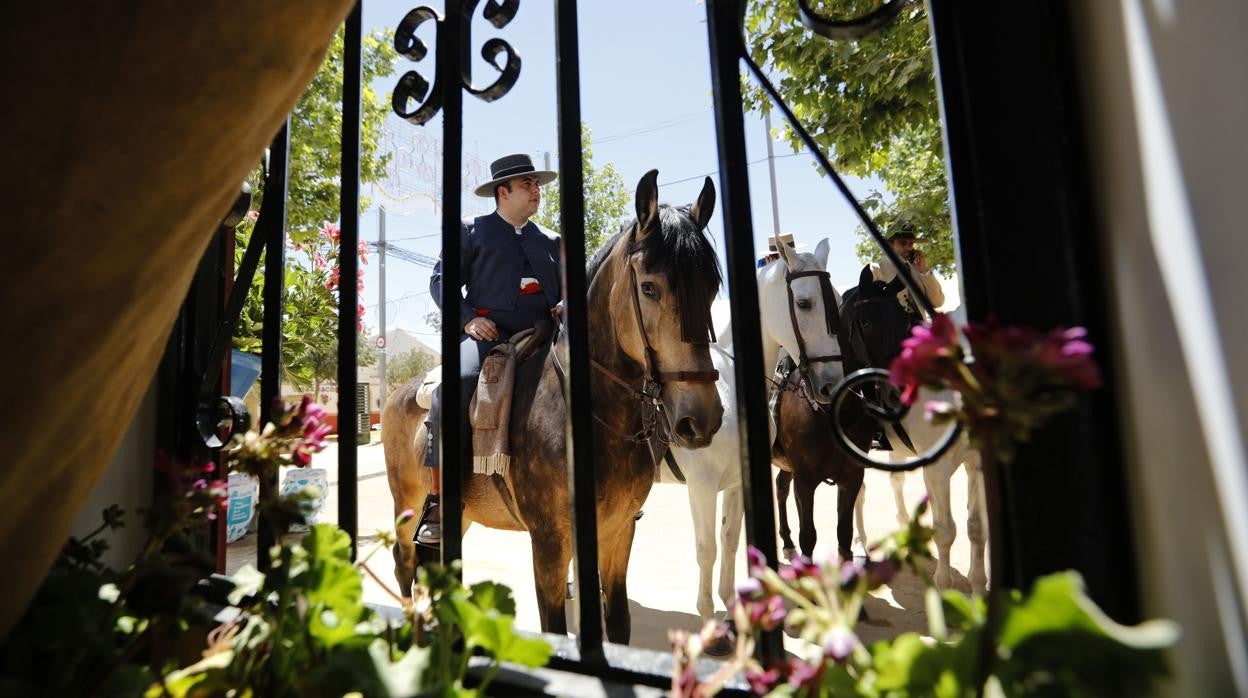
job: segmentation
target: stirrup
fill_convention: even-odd
[[[439,497],[431,494],[426,497],[413,539],[417,544],[434,548],[440,548],[442,532]],[[436,520],[429,519],[436,515]]]

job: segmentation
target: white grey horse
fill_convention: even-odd
[[[695,535],[696,556],[699,570],[698,613],[706,621],[716,616],[711,588],[715,558],[721,559],[718,594],[726,609],[735,594],[735,563],[743,518],[743,506],[731,330],[729,323],[721,323],[718,341],[712,346],[711,357],[720,377],[717,386],[724,409],[721,426],[708,447],[696,451],[673,447],[672,451],[686,479]],[[814,274],[789,280],[790,273],[825,272],[829,248],[826,238],[818,243],[814,253],[802,253],[782,245],[779,259],[758,271],[759,303],[765,376],[759,376],[760,384],[766,384],[782,350],[795,357],[801,355],[794,319],[809,357],[841,354],[837,335],[829,333],[825,320],[823,286]],[[811,390],[824,403],[844,376],[840,361],[813,362],[810,372]],[[716,542],[716,494],[723,491],[719,551]],[[775,426],[768,414],[771,439],[775,438]],[[716,305],[717,322],[725,304]],[[857,525],[862,529],[861,509]]]

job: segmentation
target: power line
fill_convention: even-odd
[[[700,120],[711,114],[713,110],[706,110],[698,113],[654,123],[593,140],[594,146],[642,135]]]
[[[720,170],[716,170],[703,174],[658,184],[657,186],[661,187],[691,181],[718,174]],[[794,153],[774,157],[776,160],[795,157],[804,153]],[[767,161],[766,157],[747,162],[747,166],[758,164]]]

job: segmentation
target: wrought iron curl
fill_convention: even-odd
[[[898,464],[876,460],[854,443],[845,432],[838,417],[846,401],[851,395],[863,401],[866,409],[880,421],[898,425],[909,412],[909,408],[899,403],[897,408],[891,408],[865,400],[863,388],[873,384],[879,387],[893,388],[887,370],[879,368],[865,368],[850,374],[836,389],[829,407],[833,425],[833,434],[838,444],[858,462],[867,467],[893,472],[911,471],[931,464],[940,459],[956,442],[961,436],[961,426],[955,422],[942,439],[935,447],[904,463]]]
[[[835,40],[854,40],[862,38],[885,26],[895,18],[903,7],[912,0],[888,0],[878,8],[864,15],[846,20],[838,20],[820,14],[811,7],[809,0],[798,0],[801,19],[804,25],[812,31],[827,38]]]
[[[832,163],[781,96],[762,69],[748,53],[744,23],[744,2],[738,17],[739,54],[771,100],[781,111],[787,121],[853,210],[872,238],[894,266],[911,297],[917,300],[929,317],[934,316],[935,308],[922,288],[909,273],[909,268],[891,247],[874,221],[848,187]],[[960,435],[962,429],[955,425],[937,447],[901,465],[876,460],[852,443],[837,417],[841,407],[857,387],[872,383],[888,382],[888,372],[880,368],[869,368],[854,372],[838,385],[831,400],[834,439],[862,466],[890,471],[909,471],[935,462],[946,452]],[[818,14],[810,7],[809,0],[798,0],[802,23],[813,31],[832,40],[860,39],[880,29],[893,19],[910,0],[889,0],[872,12],[850,20],[834,20]],[[867,403],[867,410],[882,421],[898,424],[910,410],[901,404],[895,411]]]
[[[418,126],[429,121],[441,110],[443,102],[441,86],[434,82],[432,86],[419,72],[412,70],[401,76],[392,95],[392,109],[399,116]],[[396,29],[393,42],[396,52],[414,62],[420,62],[428,54],[428,47],[416,34],[419,27],[427,21],[433,20],[441,29],[441,18],[435,10],[426,6],[420,6],[408,12],[400,22]],[[418,106],[409,112],[408,103],[414,99]]]
[[[427,45],[416,36],[417,28],[431,19],[437,24],[438,46],[451,50],[462,50],[471,44],[471,19],[480,0],[468,0],[461,5],[465,20],[463,37],[445,37],[445,23],[437,11],[427,6],[421,6],[409,11],[396,29],[394,40],[396,52],[414,62],[420,62],[428,53]],[[485,88],[473,85],[470,61],[462,60],[461,87],[483,101],[492,102],[506,95],[518,81],[521,68],[521,58],[512,46],[503,39],[491,38],[484,43],[480,52],[483,59],[501,74]],[[427,123],[443,108],[443,87],[435,80],[432,84],[417,71],[413,70],[402,75],[392,95],[392,108],[397,115],[416,125]],[[481,14],[494,28],[501,29],[514,20],[519,8],[519,0],[488,0]],[[408,104],[416,101],[416,108],[408,110]]]
[[[478,88],[473,85],[469,75],[465,75],[465,89],[471,94],[486,102],[492,102],[507,94],[517,82],[521,67],[521,59],[512,47],[504,40],[497,38],[492,38],[483,45],[480,53],[483,58],[501,73],[495,81],[485,88]],[[498,60],[499,54],[506,53],[506,62],[501,64]],[[465,62],[465,72],[469,67]]]

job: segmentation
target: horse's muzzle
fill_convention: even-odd
[[[722,424],[723,409],[717,397],[711,405],[699,405],[698,408],[674,411],[671,426],[672,441],[678,446],[688,449],[698,449],[707,447]]]

